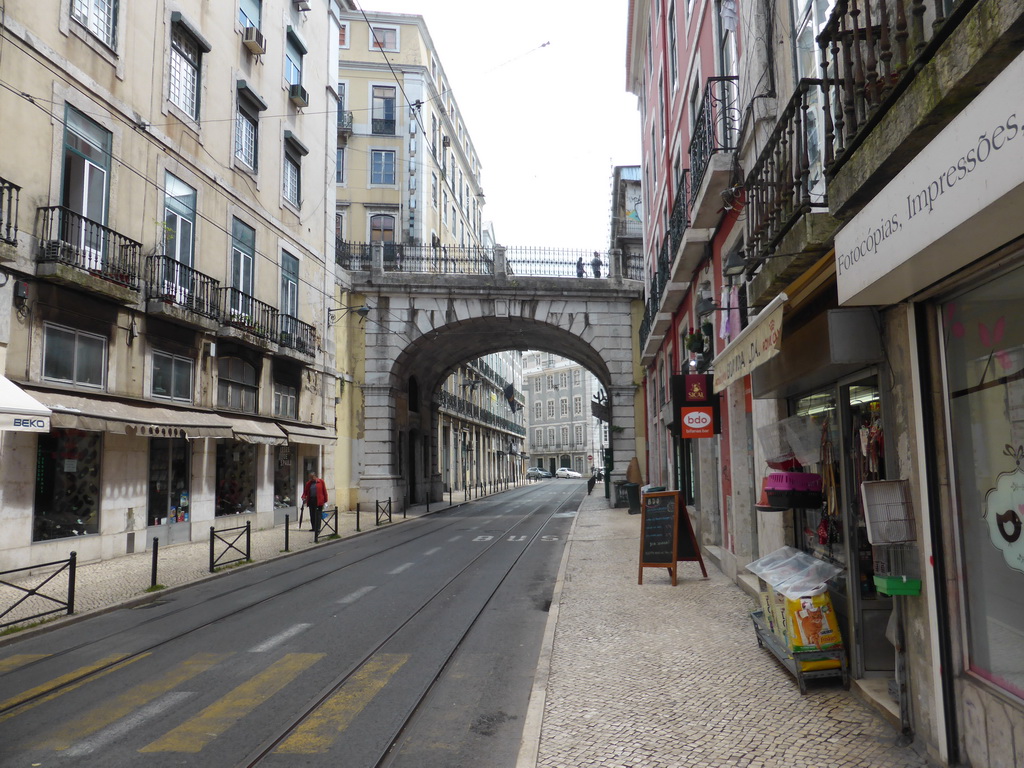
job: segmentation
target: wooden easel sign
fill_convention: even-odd
[[[641,545],[638,584],[643,584],[643,568],[648,567],[664,567],[670,571],[673,586],[677,585],[677,563],[681,561],[699,562],[703,576],[707,578],[707,573],[688,514],[680,504],[680,495],[678,491],[647,493],[642,496],[641,513]]]
[[[673,587],[677,585],[677,542],[676,527],[679,492],[671,491],[642,495],[641,513],[640,558],[638,584],[643,585],[643,569],[649,567],[665,568],[669,570]]]

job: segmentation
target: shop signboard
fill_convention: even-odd
[[[16,384],[5,377],[0,376],[0,431],[39,432],[46,433],[50,432],[50,421],[51,411],[44,405],[23,390]]]
[[[720,392],[734,382],[748,375],[758,366],[766,362],[778,354],[781,349],[784,305],[788,298],[785,293],[781,293],[771,302],[716,356],[713,383],[713,392]]]
[[[672,425],[672,433],[682,439],[711,437],[721,432],[720,406],[720,397],[712,391],[713,377],[709,374],[687,374],[672,376],[670,381],[674,418]]]
[[[1024,233],[1024,219],[1019,215],[1024,203],[1024,78],[1024,54],[1019,56],[927,145],[910,163],[835,236],[835,255],[839,305],[887,305],[897,303]]]
[[[641,506],[641,539],[638,584],[643,584],[643,570],[648,567],[665,568],[670,572],[673,586],[677,585],[677,562],[698,562],[706,579],[707,573],[687,511],[681,503],[678,490],[643,494]]]

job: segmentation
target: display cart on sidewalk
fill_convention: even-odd
[[[806,680],[838,677],[847,690],[850,684],[847,658],[825,583],[840,573],[842,569],[791,547],[784,547],[746,566],[762,581],[761,609],[753,612],[751,617],[759,647],[768,649],[796,679],[802,694],[807,694]]]

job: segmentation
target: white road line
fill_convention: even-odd
[[[371,592],[377,587],[375,586],[369,585],[361,588],[336,601],[338,604],[345,605],[349,605],[357,601]]]
[[[170,692],[146,705],[102,730],[93,736],[74,745],[64,752],[65,755],[73,757],[83,756],[105,747],[113,742],[121,739],[130,731],[157,717],[165,712],[178,706],[193,695],[193,692]]]
[[[414,565],[413,561],[399,566],[396,568],[388,572],[390,576],[391,575],[396,575],[412,567]]]
[[[438,547],[436,547],[429,550],[424,553],[427,557],[428,556],[435,554],[440,551],[441,551],[442,548]]]
[[[454,542],[460,540],[461,536],[454,536],[447,541],[452,542]]]
[[[265,652],[285,642],[291,638],[307,629],[312,624],[306,623],[300,623],[293,626],[249,649],[249,653],[258,653]]]

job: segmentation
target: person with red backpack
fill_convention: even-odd
[[[301,497],[303,502],[309,508],[312,528],[315,535],[319,534],[322,518],[322,511],[328,500],[328,495],[324,481],[317,476],[316,472],[310,472]]]

